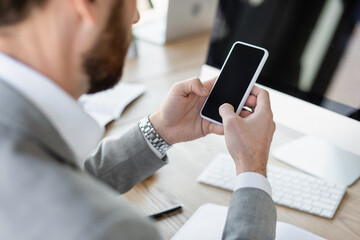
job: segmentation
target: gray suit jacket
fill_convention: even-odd
[[[27,239],[44,239],[48,240],[57,239],[162,239],[153,224],[136,211],[128,202],[117,197],[119,193],[123,193],[127,191],[167,163],[163,160],[158,158],[150,149],[136,126],[119,139],[103,141],[95,152],[83,163],[76,162],[73,154],[56,130],[43,114],[11,87],[0,81],[0,239]],[[276,211],[273,202],[269,196],[263,191],[249,188],[236,191],[232,199],[223,238],[228,239],[273,239],[275,235]]]

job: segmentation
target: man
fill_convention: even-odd
[[[231,201],[223,239],[273,239],[275,235],[276,211],[271,196],[271,188],[266,179],[266,165],[270,146],[275,127],[272,116],[267,92],[255,86],[245,105],[253,109],[253,113],[244,111],[238,117],[230,105],[226,104],[219,108],[225,127],[213,124],[200,118],[199,111],[214,81],[209,81],[202,84],[199,79],[192,79],[175,84],[159,111],[146,118],[119,139],[105,140],[95,149],[103,133],[92,119],[82,111],[76,101],[83,93],[99,91],[113,86],[119,80],[131,33],[131,25],[139,19],[135,0],[25,0],[21,1],[1,0],[0,5],[0,223],[0,239],[161,239],[160,235],[151,223],[138,213],[126,202],[116,197],[118,193],[123,193],[167,163],[166,151],[170,145],[202,137],[210,133],[224,134],[229,151],[235,162],[237,171],[237,186]],[[155,139],[150,134],[156,132],[161,136]]]

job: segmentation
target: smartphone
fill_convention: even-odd
[[[221,69],[220,73],[213,86],[211,91],[202,108],[200,113],[201,117],[209,121],[222,125],[222,119],[219,113],[219,108],[222,104],[227,103],[231,104],[236,109],[236,113],[239,115],[263,67],[269,54],[267,50],[263,48],[239,41],[234,43]]]

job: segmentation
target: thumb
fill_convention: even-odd
[[[202,83],[199,78],[191,78],[193,79],[186,80],[181,82],[176,85],[177,86],[176,88],[179,92],[180,90],[180,95],[185,96],[190,95],[188,94],[194,93],[200,96],[205,97],[209,95],[209,90],[206,89]]]
[[[224,123],[228,118],[232,117],[237,116],[235,112],[234,111],[234,107],[231,105],[226,103],[222,105],[221,105],[219,109],[219,113],[222,118],[223,122]]]

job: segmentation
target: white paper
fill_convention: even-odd
[[[225,224],[228,208],[224,206],[209,203],[199,207],[199,208],[184,225],[176,234],[171,240],[220,240],[222,236],[223,231]],[[324,238],[318,236],[312,233],[300,228],[290,224],[282,222],[277,222],[276,236],[276,240],[301,240],[305,239],[310,240],[324,240]]]
[[[198,209],[177,233],[172,239],[173,240],[217,240],[221,239],[223,230],[225,226],[225,222],[227,214],[228,207],[212,204],[208,203],[201,206]]]
[[[125,108],[129,104],[145,92],[145,87],[143,84],[125,83],[120,83],[111,89],[94,94],[88,94],[80,96],[79,102],[82,106],[85,111],[90,115],[103,127],[110,122],[120,117]]]
[[[284,240],[288,239],[295,240],[305,240],[303,239],[312,240],[324,240],[326,239],[319,236],[305,230],[293,225],[287,223],[281,222],[277,222],[276,235],[276,240]]]

